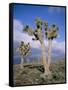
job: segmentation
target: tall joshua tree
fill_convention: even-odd
[[[43,34],[42,30],[42,26],[43,24],[41,19],[37,18],[36,19],[35,21],[36,25],[36,29],[34,30],[27,25],[24,27],[23,31],[29,33],[27,34],[32,35],[36,37],[31,39],[35,41],[39,40],[40,44],[41,44],[42,54],[42,61],[44,68],[44,74],[47,75],[49,74],[49,71],[47,70],[49,70],[46,62],[46,58],[45,47]]]
[[[52,45],[52,41],[55,37],[56,39],[58,35],[58,31],[59,29],[54,23],[49,29],[48,22],[46,22],[44,23],[45,29],[45,33],[46,37],[48,40],[48,69],[50,67],[51,61],[51,53]]]
[[[23,63],[27,62],[26,61],[25,57],[29,55],[31,52],[30,48],[30,44],[28,43],[29,44],[25,44],[22,40],[20,46],[15,50],[18,51],[19,51],[22,57],[21,60],[21,64],[20,65],[22,70],[23,68]],[[23,60],[24,60],[24,61],[23,62]]]

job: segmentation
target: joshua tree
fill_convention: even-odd
[[[59,28],[54,24],[49,28],[48,26],[48,22],[46,22],[44,23],[45,29],[45,33],[46,37],[48,40],[48,69],[50,67],[51,59],[51,54],[52,44],[52,40],[58,36],[58,32]]]
[[[31,53],[30,48],[30,44],[28,43],[29,44],[25,44],[22,40],[21,43],[19,47],[18,47],[16,51],[19,51],[22,57],[21,60],[21,64],[20,65],[22,70],[23,66],[23,63],[27,62],[26,61],[25,57],[29,55]],[[24,60],[24,61],[23,62],[23,60]]]
[[[43,34],[42,30],[42,26],[43,24],[41,19],[37,18],[36,17],[35,23],[36,21],[36,29],[34,31],[33,29],[28,26],[30,25],[26,25],[23,30],[25,32],[29,34],[30,35],[34,35],[36,37],[31,39],[35,41],[39,40],[40,44],[41,44],[42,54],[42,61],[44,68],[44,74],[47,75],[49,74],[49,70],[46,62],[46,58],[45,47]]]

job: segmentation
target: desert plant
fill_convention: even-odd
[[[46,57],[45,48],[44,39],[42,29],[43,22],[42,21],[40,18],[36,18],[35,22],[36,24],[36,29],[34,31],[33,29],[28,26],[30,25],[26,25],[23,30],[25,32],[29,34],[30,35],[32,35],[36,37],[31,39],[35,41],[39,40],[40,44],[41,44],[42,54],[42,61],[44,68],[44,74],[47,75],[48,75],[49,72],[48,69],[46,61]]]
[[[29,44],[25,44],[22,40],[20,46],[15,50],[18,51],[19,51],[22,57],[21,60],[21,65],[20,65],[22,70],[23,66],[22,64],[26,62],[26,61],[25,57],[29,55],[31,52],[30,48],[30,44],[28,43]]]
[[[49,28],[48,26],[48,22],[44,22],[45,32],[46,37],[48,40],[48,46],[49,44],[48,49],[48,64],[46,61],[46,55],[45,51],[46,47],[45,49],[44,38],[44,33],[42,31],[42,27],[43,23],[41,19],[40,18],[36,18],[35,22],[36,24],[36,29],[34,30],[28,25],[25,26],[23,30],[23,31],[27,33],[31,36],[32,36],[32,35],[36,37],[31,39],[35,41],[39,40],[40,44],[41,44],[42,54],[42,61],[44,68],[44,75],[46,75],[50,74],[50,70],[49,69],[51,61],[51,47],[52,49],[51,45],[52,47],[51,43],[52,45],[52,40],[58,36],[58,32],[59,28],[54,24]]]

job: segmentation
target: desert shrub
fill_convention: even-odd
[[[17,74],[21,71],[19,67],[19,65],[15,65],[14,68],[14,77],[16,77],[18,78],[14,78],[14,84],[17,85],[25,85],[38,84],[46,84],[59,83],[64,83],[65,81],[65,66],[63,62],[63,64],[53,63],[52,65],[51,63],[50,69],[52,73],[51,76],[53,78],[49,78],[45,77],[47,78],[43,78],[42,79],[41,74],[43,74],[44,70],[43,66],[38,67],[37,64],[35,67],[30,64],[31,65],[26,65],[19,76],[17,77]]]

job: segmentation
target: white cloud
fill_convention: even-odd
[[[53,49],[54,47],[54,50],[58,50],[58,51],[66,53],[65,52],[65,42],[63,41],[64,42],[59,42],[55,40],[54,39],[52,46]]]
[[[14,19],[13,23],[14,21],[13,25],[13,29],[14,33],[13,32],[14,40],[15,41],[19,41],[17,42],[24,41],[25,43],[30,42],[31,47],[36,48],[40,48],[40,44],[39,41],[32,41],[32,38],[35,36],[30,36],[27,34],[22,32],[23,28],[23,24],[18,20]]]
[[[14,19],[13,23],[14,21],[13,25],[14,37],[14,41],[19,41],[17,42],[24,41],[25,43],[30,42],[31,47],[34,48],[39,48],[39,50],[41,46],[39,41],[32,41],[32,38],[35,36],[29,36],[29,35],[22,32],[23,28],[23,24],[18,20]],[[59,42],[55,40],[53,40],[52,45],[52,49],[56,51],[57,50],[61,52],[65,52],[65,42]],[[46,40],[44,40],[44,42],[46,46],[47,49],[48,47],[48,41]]]
[[[23,27],[23,24],[18,20],[14,19],[13,22],[13,30],[17,31],[15,30],[19,31],[17,30],[22,31]]]

